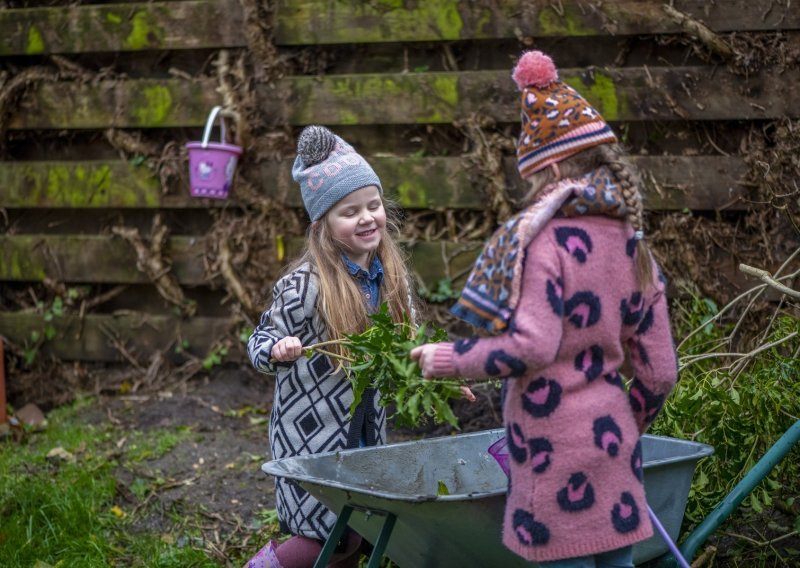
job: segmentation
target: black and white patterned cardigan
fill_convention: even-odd
[[[286,336],[297,336],[304,346],[329,339],[325,326],[316,308],[319,287],[318,278],[307,263],[278,280],[274,288],[272,306],[262,314],[259,324],[248,341],[248,353],[254,367],[262,372],[275,374],[275,392],[269,427],[270,448],[274,459],[357,447],[363,435],[367,446],[385,444],[386,414],[374,390],[366,392],[361,403],[351,419],[349,408],[353,400],[353,390],[343,371],[334,372],[335,367],[327,356],[314,353],[310,359],[304,356],[292,363],[270,363],[271,349],[277,341]],[[288,532],[322,540],[326,539],[337,517],[293,482],[276,478],[276,505],[282,527]]]

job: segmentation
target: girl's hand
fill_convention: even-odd
[[[412,360],[417,361],[421,369],[424,378],[430,378],[434,376],[433,362],[437,344],[425,344],[414,348],[410,351],[409,355]],[[469,387],[463,385],[459,387],[464,397],[470,402],[474,402],[476,398],[474,394]]]
[[[434,366],[434,356],[437,345],[429,343],[416,347],[410,351],[409,355],[412,360],[417,361],[422,371],[423,378],[430,378],[434,376],[433,372]]]
[[[271,357],[277,361],[284,362],[294,361],[300,357],[302,353],[302,344],[297,337],[287,336],[278,341],[272,348],[271,353]]]

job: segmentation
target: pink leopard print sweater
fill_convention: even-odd
[[[552,219],[527,247],[520,299],[508,331],[497,337],[467,339],[438,345],[434,355],[434,372],[437,376],[508,377],[503,414],[511,457],[511,474],[503,528],[503,543],[516,554],[530,560],[545,561],[594,554],[626,546],[650,537],[652,533],[644,495],[640,436],[656,415],[677,380],[676,356],[671,335],[663,280],[646,290],[639,289],[635,275],[633,230],[619,219],[596,216]],[[627,391],[618,371],[624,362],[624,346],[628,349],[635,374]]]

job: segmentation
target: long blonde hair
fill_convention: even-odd
[[[635,231],[644,231],[644,215],[642,199],[640,191],[640,178],[636,169],[625,157],[620,146],[616,144],[601,144],[589,148],[559,162],[558,169],[561,179],[581,177],[602,166],[607,166],[612,172],[620,185],[623,199],[627,209],[627,220]],[[636,274],[640,286],[646,288],[654,283],[651,253],[643,238],[636,241]],[[553,168],[548,167],[533,174],[527,178],[531,187],[524,199],[525,205],[530,204],[544,187],[558,181]]]
[[[342,339],[347,334],[362,333],[369,325],[369,312],[365,298],[358,284],[348,271],[341,257],[344,252],[331,234],[326,215],[309,227],[306,244],[302,256],[288,268],[287,273],[308,262],[313,268],[319,280],[319,293],[316,307],[327,329],[329,339]],[[415,308],[415,297],[406,263],[405,255],[396,241],[397,227],[397,215],[393,207],[384,201],[387,220],[380,243],[375,253],[382,263],[384,273],[380,291],[381,302],[387,302],[389,312],[395,322],[402,322],[404,318],[411,318]],[[347,350],[338,345],[333,345],[328,350],[344,356]]]

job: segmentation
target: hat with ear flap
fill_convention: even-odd
[[[304,205],[312,221],[320,219],[339,201],[354,191],[369,186],[376,186],[381,194],[383,190],[379,178],[363,157],[356,152],[352,146],[324,126],[312,125],[305,128],[298,137],[297,154],[292,170],[293,179],[299,184]]]
[[[552,164],[569,157],[587,148],[600,144],[617,142],[616,136],[600,114],[574,89],[558,79],[558,73],[552,59],[540,51],[529,51],[522,54],[513,70],[512,77],[521,91],[521,132],[517,147],[518,168],[522,177],[526,178]]]

